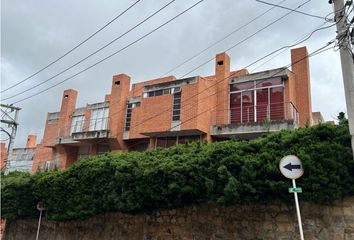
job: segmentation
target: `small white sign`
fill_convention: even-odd
[[[303,174],[304,172],[301,161],[297,156],[293,155],[289,155],[282,158],[279,164],[279,168],[282,174],[287,178],[291,179],[295,179],[300,178]]]

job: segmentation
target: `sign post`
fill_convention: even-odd
[[[37,206],[37,210],[41,212],[40,213],[38,224],[37,232],[36,236],[36,240],[38,240],[40,228],[42,215],[42,211],[46,209],[45,208],[43,202],[38,202]]]
[[[302,189],[296,187],[296,183],[295,179],[299,178],[303,175],[304,171],[302,165],[301,160],[297,157],[293,155],[289,155],[282,158],[279,164],[279,168],[282,174],[286,177],[293,180],[292,181],[293,188],[289,188],[289,192],[294,194],[296,209],[299,228],[300,236],[301,240],[304,240],[300,210],[297,194],[302,192]]]

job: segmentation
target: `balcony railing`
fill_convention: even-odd
[[[87,139],[101,137],[107,137],[108,135],[109,123],[109,119],[107,116],[106,118],[102,118],[90,119],[90,122],[88,126],[85,126],[85,120],[76,121],[70,126],[58,129],[57,139],[57,143],[63,143],[75,141],[81,139]],[[100,134],[95,134],[98,133]]]
[[[299,120],[299,114],[295,106],[290,102],[281,102],[279,103],[263,104],[251,106],[245,106],[233,108],[225,109],[219,109],[213,112],[212,125],[228,124],[232,124],[234,125],[243,124],[262,123],[276,121],[292,120],[294,123],[298,124]],[[227,120],[225,120],[225,116],[228,116]]]

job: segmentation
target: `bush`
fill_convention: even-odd
[[[316,127],[273,133],[251,141],[227,141],[210,144],[193,143],[186,145],[178,145],[171,148],[142,153],[137,152],[109,154],[87,158],[62,171],[47,172],[34,175],[9,175],[3,178],[2,190],[2,212],[4,217],[9,218],[36,217],[35,204],[41,200],[45,202],[47,217],[54,220],[66,220],[86,218],[97,214],[114,211],[119,211],[131,213],[147,212],[160,208],[171,208],[211,201],[226,205],[235,204],[251,204],[278,200],[288,203],[294,200],[287,190],[291,185],[291,181],[283,177],[278,170],[279,161],[284,155],[295,154],[302,160],[305,171],[304,176],[298,180],[298,185],[303,188],[304,193],[299,196],[301,200],[327,204],[337,199],[354,194],[354,161],[350,146],[350,138],[347,126],[320,125]]]

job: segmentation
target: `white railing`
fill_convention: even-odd
[[[278,121],[291,120],[298,124],[299,120],[299,114],[297,110],[294,105],[290,102],[281,102],[279,103],[263,104],[251,106],[246,106],[217,110],[213,112],[212,117],[212,125],[223,124],[243,124],[250,123]],[[227,121],[223,120],[227,118]]]
[[[85,124],[85,120],[76,121],[70,126],[62,127],[64,128],[59,128],[58,131],[57,137],[69,137],[74,133],[87,132],[91,131],[108,130],[109,128],[109,119],[107,116],[106,118],[102,118],[90,119],[90,123],[86,126]]]

